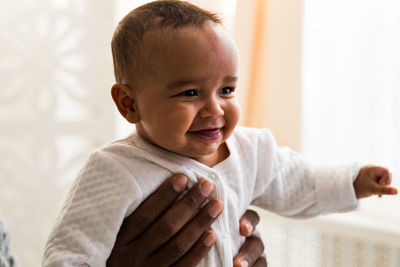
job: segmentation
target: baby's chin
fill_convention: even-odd
[[[229,156],[229,151],[225,143],[222,143],[214,149],[206,151],[202,151],[202,153],[197,153],[187,154],[187,156],[199,162],[209,166],[211,167],[217,164],[225,159]]]

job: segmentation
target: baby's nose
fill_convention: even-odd
[[[224,115],[224,111],[220,103],[217,99],[211,99],[207,101],[206,101],[200,112],[200,116],[201,118],[214,117],[220,117]]]

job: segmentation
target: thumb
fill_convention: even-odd
[[[251,210],[246,210],[245,214],[241,217],[239,222],[240,224],[240,231],[241,235],[248,237],[248,236],[252,235],[253,231],[255,230],[256,226],[260,220],[258,215],[255,211]]]
[[[374,194],[385,195],[396,195],[398,192],[399,191],[395,188],[390,186],[378,185],[378,184],[372,189],[374,190]]]

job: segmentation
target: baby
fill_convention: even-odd
[[[216,15],[185,2],[175,1],[157,1],[142,6],[129,13],[120,23],[114,33],[112,45],[116,83],[112,88],[112,97],[120,113],[129,122],[136,125],[136,131],[126,139],[117,141],[93,152],[73,185],[63,209],[49,238],[44,258],[44,266],[104,266],[110,253],[123,220],[168,177],[175,173],[183,173],[188,177],[190,185],[203,178],[213,181],[215,189],[212,197],[221,199],[224,204],[224,210],[212,227],[217,237],[216,244],[202,261],[200,266],[232,266],[232,258],[238,251],[244,239],[238,232],[240,215],[252,204],[284,216],[295,217],[308,217],[326,213],[349,211],[357,207],[358,199],[375,194],[396,194],[398,190],[389,186],[391,179],[390,174],[386,168],[375,166],[361,166],[357,163],[333,167],[312,166],[303,156],[287,148],[278,147],[271,133],[266,129],[245,128],[237,126],[240,112],[236,92],[237,77],[239,58],[236,46]]]

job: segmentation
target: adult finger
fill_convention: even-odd
[[[396,195],[398,192],[399,191],[395,188],[390,186],[374,185],[374,189],[375,194],[382,195]]]
[[[222,212],[223,208],[223,204],[221,200],[217,199],[214,199],[208,203],[201,210],[176,236],[165,245],[159,249],[154,255],[150,257],[149,262],[151,266],[169,265],[173,263],[183,256],[196,242],[200,237],[210,226]]]
[[[239,222],[240,224],[240,231],[241,235],[245,236],[249,237],[248,236],[252,235],[252,234],[260,220],[258,215],[255,211],[251,210],[246,210],[245,214],[241,217]]]
[[[139,237],[136,243],[141,245],[144,251],[152,252],[164,244],[182,228],[195,214],[203,203],[211,194],[214,188],[213,182],[203,179],[192,187],[183,198],[178,201],[171,207],[147,230]]]
[[[265,256],[262,256],[254,263],[253,267],[266,267],[268,266],[266,257]]]
[[[186,187],[187,183],[187,178],[182,174],[176,174],[169,178],[151,195],[130,215],[124,220],[117,237],[116,244],[118,246],[126,245],[136,238],[154,223],[159,216],[175,201]]]
[[[216,237],[215,233],[211,230],[207,230],[202,236],[190,250],[181,258],[174,264],[171,266],[178,267],[188,267],[197,266],[203,258],[207,255],[209,251],[215,243],[216,241]]]
[[[246,238],[245,242],[237,255],[234,259],[234,267],[251,266],[262,256],[264,249],[264,245],[260,238],[254,235],[251,236]]]

